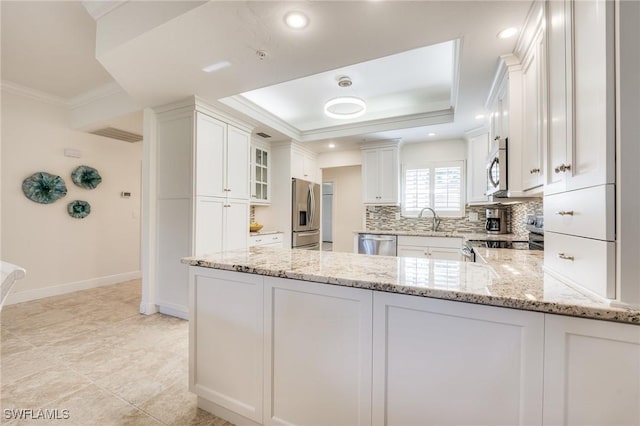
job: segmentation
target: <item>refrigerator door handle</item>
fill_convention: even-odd
[[[315,200],[313,188],[312,184],[309,184],[309,199],[310,203],[309,216],[309,223],[312,228],[314,228],[315,214],[314,215],[315,205]]]

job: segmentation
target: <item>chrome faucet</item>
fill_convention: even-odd
[[[429,207],[424,207],[420,212],[418,216],[418,218],[422,218],[423,217],[423,213],[426,209],[427,210],[431,211],[433,214],[433,223],[432,228],[433,232],[436,232],[438,227],[441,222],[441,220],[437,215],[434,209],[433,209]]]

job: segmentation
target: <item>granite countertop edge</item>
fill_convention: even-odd
[[[297,272],[288,270],[278,270],[231,263],[214,262],[203,258],[190,257],[181,259],[182,263],[193,266],[282,278],[306,281],[386,292],[485,305],[569,316],[611,321],[636,325],[640,325],[640,310],[627,309],[623,307],[599,306],[584,306],[573,304],[494,295],[486,295],[458,290],[448,290],[425,288],[367,280],[363,280]]]
[[[406,236],[429,237],[461,238],[465,241],[473,240],[488,241],[509,241],[514,242],[519,241],[524,242],[528,242],[528,232],[522,233],[492,234],[473,232],[461,232],[453,231],[449,232],[443,231],[412,231],[390,230],[354,230],[353,234],[366,234],[389,235]]]

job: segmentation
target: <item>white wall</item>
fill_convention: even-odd
[[[353,252],[353,231],[359,230],[363,228],[363,220],[362,187],[361,166],[348,166],[323,169],[323,182],[333,182],[333,251],[346,252]]]
[[[140,187],[142,152],[142,143],[132,144],[72,130],[69,126],[67,110],[63,107],[45,103],[2,91],[2,238],[1,245],[3,260],[20,265],[27,270],[27,277],[16,284],[8,302],[13,303],[140,277]],[[50,205],[38,204],[27,199],[22,193],[21,186],[23,179],[39,170],[63,176],[69,191],[65,197]],[[69,175],[75,167],[82,164],[96,167],[104,180],[95,190],[87,190],[74,186]],[[67,213],[67,204],[75,199],[87,200],[91,205],[91,214],[83,219],[73,219]],[[63,148],[73,148],[82,151],[82,159],[63,157]],[[120,198],[120,191],[132,192],[131,199]]]
[[[428,141],[416,143],[406,144],[401,147],[401,151],[400,158],[401,164],[409,164],[422,161],[445,161],[466,160],[467,151],[466,141],[462,139],[453,139],[451,140]]]

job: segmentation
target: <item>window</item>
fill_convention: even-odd
[[[403,180],[403,198],[402,209],[405,216],[417,216],[423,208],[428,207],[433,208],[441,216],[464,216],[463,181],[463,161],[425,164],[417,167],[411,166],[404,167]]]

